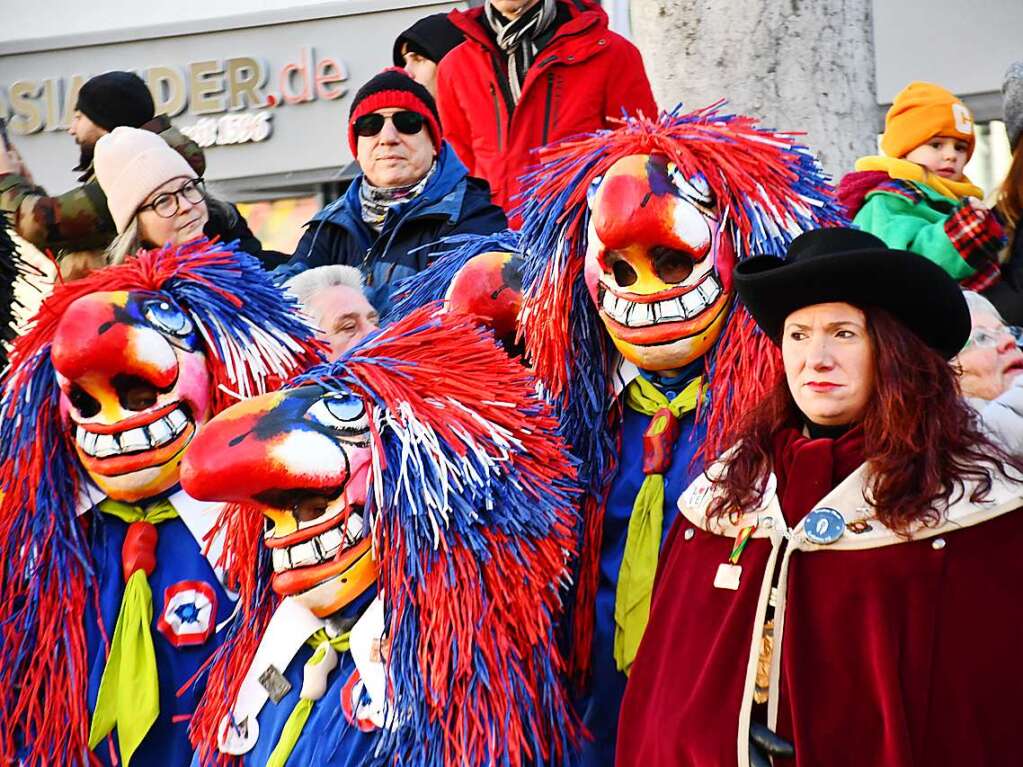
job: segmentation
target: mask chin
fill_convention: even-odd
[[[372,556],[371,548],[367,546],[365,553],[343,571],[292,597],[320,618],[326,618],[336,614],[357,600],[376,583],[379,572],[378,565]]]
[[[722,330],[728,313],[726,307],[704,330],[695,335],[656,345],[641,345],[629,343],[612,335],[612,340],[623,357],[641,369],[653,372],[676,370],[684,367],[704,356],[718,339]]]

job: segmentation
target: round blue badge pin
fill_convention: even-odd
[[[830,507],[821,507],[811,511],[805,518],[803,526],[806,536],[811,542],[821,545],[831,544],[841,538],[845,530],[845,521],[841,513]]]

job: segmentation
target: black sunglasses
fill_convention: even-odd
[[[398,132],[407,135],[413,135],[419,133],[423,128],[426,119],[417,112],[403,110],[387,116],[376,113],[372,113],[361,116],[355,120],[354,127],[355,132],[358,136],[369,137],[376,136],[383,128],[385,121],[390,119]]]

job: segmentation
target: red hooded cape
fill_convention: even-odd
[[[1023,518],[1010,493],[1006,508],[1014,509],[982,522],[943,530],[936,536],[872,548],[794,551],[788,572],[781,657],[776,731],[795,745],[796,759],[774,759],[775,766],[822,767],[1000,765],[1020,762],[1023,709],[1017,696],[1023,688],[1023,668],[1016,658],[1023,643],[1023,603],[1019,598],[1023,575]],[[735,539],[706,532],[680,514],[664,548],[648,626],[623,700],[617,755],[617,767],[728,767],[745,763],[746,734],[739,725],[759,594],[771,547],[770,538],[752,538],[741,555],[742,576],[736,592],[713,587],[717,567],[727,560]],[[816,474],[805,467],[778,473],[778,496],[783,501],[812,494],[811,504],[822,497],[805,486]],[[846,540],[861,538],[847,522]],[[835,455],[836,481],[844,474]],[[787,525],[799,521],[785,508]]]

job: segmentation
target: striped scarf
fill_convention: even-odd
[[[536,55],[541,49],[544,35],[555,19],[557,11],[555,0],[539,0],[541,1],[514,20],[508,20],[496,10],[489,1],[485,7],[485,13],[488,24],[495,34],[498,47],[508,55],[508,82],[515,105],[521,99],[521,90],[526,74]]]

